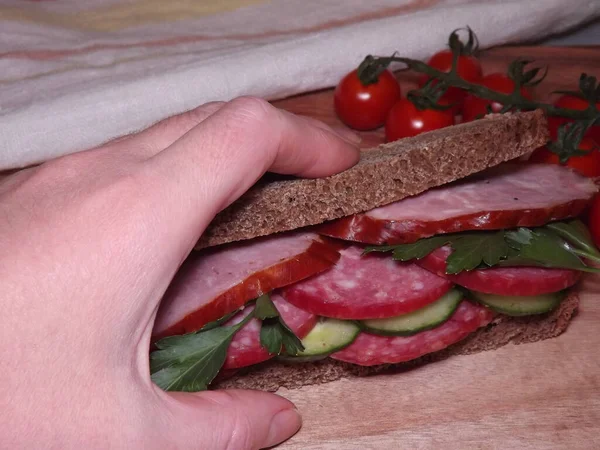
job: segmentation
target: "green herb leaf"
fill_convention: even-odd
[[[551,230],[572,245],[579,255],[595,261],[600,262],[600,252],[594,244],[588,229],[580,220],[576,219],[568,222],[557,222],[546,225],[546,228]]]
[[[580,260],[578,256],[571,251],[565,241],[559,236],[550,230],[540,228],[532,230],[522,228],[518,230],[506,232],[506,237],[507,241],[512,248],[518,251],[518,256],[515,258],[508,258],[504,260],[502,265],[509,266],[513,266],[517,263],[524,264],[529,262],[532,265],[544,267],[569,269],[592,272],[598,272],[599,270],[587,266]]]
[[[220,318],[215,321],[211,322],[208,323],[198,330],[198,332],[202,332],[207,331],[220,326],[224,323],[226,322],[239,312],[239,309],[236,310],[231,312]]]
[[[478,267],[483,263],[488,266],[496,265],[501,259],[507,256],[509,249],[504,237],[504,231],[489,233],[490,232],[475,233],[469,233],[458,235],[451,240],[450,244],[454,250],[447,259],[446,273],[451,274],[455,274],[465,270],[469,271]]]
[[[394,245],[383,245],[381,246],[366,246],[363,251],[363,255],[374,252],[388,252],[393,250],[398,246]]]
[[[505,259],[500,260],[496,266],[503,267],[515,267],[524,266],[535,267],[539,267],[540,265],[537,261],[528,259],[520,255],[519,250],[509,246],[509,250],[507,255]]]
[[[261,327],[260,338],[261,345],[271,354],[280,354],[284,349],[286,354],[295,355],[304,350],[304,348],[301,341],[285,323],[280,317],[279,319],[270,319],[264,320]]]
[[[289,329],[283,320],[276,320],[270,319],[262,322],[260,334],[261,345],[271,354],[280,354],[284,348],[287,355],[296,355],[304,349],[300,339]]]
[[[393,259],[401,261],[408,261],[423,258],[436,249],[449,244],[453,250],[446,262],[446,273],[453,274],[476,269],[483,269],[495,266],[509,267],[526,266],[561,268],[591,272],[600,272],[600,270],[586,265],[579,257],[587,258],[600,263],[600,251],[596,249],[585,225],[578,220],[567,222],[561,222],[534,229],[522,228],[512,230],[469,232],[437,236],[423,239],[411,244],[407,244],[373,247],[368,247],[365,253],[376,251],[386,252],[393,251]]]
[[[278,320],[263,320],[260,332],[260,340],[261,346],[267,350],[271,354],[280,354],[282,349],[283,341],[281,327]]]
[[[305,349],[301,341],[285,323],[286,322],[281,321],[281,326],[283,327],[282,340],[283,347],[287,355],[296,356]]]
[[[523,245],[528,245],[533,238],[533,234],[532,230],[525,228],[519,228],[518,230],[505,231],[505,240],[510,247],[516,250],[520,250]]]
[[[270,298],[271,297],[267,294],[261,296],[256,300],[256,304],[254,312],[254,316],[259,319],[262,320],[279,317],[279,312]]]
[[[286,353],[291,355],[295,355],[300,351],[305,350],[300,340],[287,325],[279,313],[276,307],[268,295],[264,295],[258,298],[254,312],[254,316],[262,320],[260,335],[261,346],[267,350],[270,354],[280,354],[284,348]]]
[[[249,315],[243,320],[234,326],[213,328],[207,331],[165,338],[155,343],[159,350],[151,354],[151,366],[152,380],[161,388],[168,391],[198,391],[205,390],[218,373],[224,363],[229,345],[235,333],[240,329],[251,319],[253,315]]]
[[[423,258],[435,250],[447,244],[451,238],[451,236],[434,236],[434,237],[422,239],[410,244],[402,244],[393,247],[393,259],[399,261],[407,261],[415,259],[421,259]]]

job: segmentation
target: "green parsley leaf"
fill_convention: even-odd
[[[300,351],[305,350],[300,340],[287,325],[279,313],[276,307],[268,295],[264,295],[258,298],[254,313],[255,317],[262,319],[260,338],[261,346],[267,350],[270,354],[280,354],[284,348],[286,353],[291,355],[295,355]]]
[[[274,318],[279,318],[279,312],[270,298],[271,297],[267,294],[261,296],[256,300],[256,304],[254,312],[254,316],[259,319],[262,320]]]
[[[151,354],[151,362],[152,380],[160,387],[165,390],[188,391],[198,391],[207,389],[208,384],[212,381],[219,371],[225,360],[227,349],[234,335],[234,331],[230,326],[221,328],[215,328],[202,333],[169,337],[169,343],[161,342],[160,350]]]
[[[538,267],[541,265],[535,260],[531,260],[521,256],[518,249],[509,246],[509,250],[507,256],[502,260],[498,262],[497,266],[502,267],[510,266],[511,267],[527,266],[532,267]]]
[[[508,245],[512,248],[516,250],[520,250],[523,245],[529,245],[533,237],[533,231],[527,228],[520,228],[516,230],[505,231],[505,239]]]
[[[589,259],[600,263],[600,251],[596,249],[585,225],[577,220],[567,222],[559,222],[535,229],[523,228],[512,230],[467,232],[436,236],[422,239],[414,243],[374,247],[368,247],[365,253],[373,251],[384,252],[393,251],[393,259],[401,261],[408,261],[423,258],[436,249],[449,244],[453,250],[447,259],[446,273],[453,274],[476,269],[483,269],[495,266],[530,266],[563,268],[591,272],[599,272],[600,270],[586,265],[580,257]]]
[[[512,248],[518,251],[518,256],[505,259],[501,264],[507,266],[513,266],[517,264],[522,265],[529,263],[532,265],[553,268],[560,268],[591,272],[599,272],[600,270],[585,265],[578,256],[571,251],[569,245],[559,236],[551,230],[543,228],[539,228],[532,230],[521,228],[519,230],[506,232],[506,240]]]
[[[437,236],[421,239],[413,243],[394,246],[393,251],[393,259],[399,261],[407,261],[415,259],[421,259],[423,258],[435,250],[445,245],[450,241],[451,236]]]
[[[304,347],[301,341],[285,323],[281,318],[277,319],[270,319],[264,320],[261,327],[260,336],[261,345],[271,354],[281,354],[284,349],[286,355],[295,355],[304,350]]]
[[[227,314],[219,319],[216,320],[208,323],[198,330],[198,332],[200,332],[207,331],[220,326],[224,323],[226,322],[239,312],[239,309],[236,310],[231,312]]]
[[[465,270],[469,271],[478,267],[483,263],[489,267],[498,264],[499,261],[507,256],[509,249],[504,237],[504,231],[493,232],[467,233],[455,236],[450,242],[453,251],[448,257],[447,262],[446,273],[451,274],[455,274]]]
[[[297,355],[305,349],[303,345],[301,340],[286,326],[288,325],[283,324],[285,330],[282,334],[282,345],[285,350],[285,354],[293,356]]]
[[[569,243],[573,247],[572,251],[582,257],[598,262],[600,262],[600,252],[596,247],[586,226],[578,219],[567,222],[557,222],[546,225],[546,228],[551,230]]]
[[[398,246],[394,245],[386,245],[384,246],[367,246],[363,251],[363,255],[373,252],[388,252],[393,250]]]
[[[283,343],[281,328],[278,320],[274,320],[263,320],[261,327],[260,334],[260,340],[261,346],[267,350],[271,354],[278,354],[281,352]]]
[[[250,314],[239,323],[233,326],[212,328],[207,331],[198,332],[179,336],[173,336],[162,339],[155,344],[158,350],[153,352],[150,357],[150,363],[153,382],[166,391],[198,391],[205,390],[218,373],[224,363],[228,348],[235,333],[245,325],[254,316]]]

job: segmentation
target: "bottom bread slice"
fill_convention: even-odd
[[[330,382],[345,377],[366,376],[384,372],[394,373],[426,363],[440,360],[453,355],[462,355],[497,349],[510,343],[517,344],[533,342],[556,337],[566,330],[571,319],[577,311],[579,300],[577,292],[571,292],[558,308],[547,314],[523,317],[496,316],[490,324],[478,330],[465,339],[438,352],[432,353],[408,362],[365,367],[328,359],[310,363],[288,364],[273,360],[242,370],[230,377],[214,383],[213,388],[232,388],[255,389],[274,392],[281,387],[293,389],[308,385]]]

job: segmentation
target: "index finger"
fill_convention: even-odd
[[[240,98],[229,103],[183,136],[165,150],[146,161],[161,179],[160,187],[162,194],[176,200],[167,202],[169,223],[178,222],[184,228],[180,231],[190,239],[190,229],[198,236],[215,214],[230,204],[255,183],[266,171],[310,177],[322,177],[339,172],[355,164],[359,159],[359,149],[326,126],[315,126],[311,121],[279,110],[262,100],[251,98]]]

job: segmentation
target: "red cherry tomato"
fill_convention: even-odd
[[[479,82],[483,76],[481,64],[478,59],[473,56],[467,55],[462,55],[458,57],[457,66],[457,71],[460,77],[467,81],[474,83]],[[444,105],[455,104],[452,109],[452,113],[457,114],[461,109],[463,100],[466,95],[466,91],[455,87],[450,87],[440,99],[439,103]],[[449,72],[452,67],[452,62],[453,56],[451,50],[444,50],[433,55],[429,60],[427,64],[436,69],[443,72]],[[421,88],[430,78],[426,75],[420,75],[418,83]]]
[[[588,108],[589,103],[585,100],[576,96],[565,94],[558,98],[554,103],[555,106],[563,108],[567,108],[577,110],[583,110]],[[574,121],[573,120],[560,117],[548,117],[549,130],[552,139],[556,139],[558,127],[565,123]],[[585,136],[592,138],[595,142],[600,142],[600,125],[595,125],[588,130]],[[600,102],[596,102],[596,107],[600,110]]]
[[[394,104],[401,96],[401,89],[399,83],[391,72],[387,70],[381,73],[377,82],[365,86],[361,82],[355,70],[345,76],[336,87],[334,94],[334,103],[336,114],[347,126],[357,130],[369,130],[377,128],[383,125],[390,110]]]
[[[448,110],[443,111],[430,109],[419,110],[408,99],[401,99],[391,108],[385,124],[385,132],[387,141],[393,141],[401,138],[414,136],[421,133],[453,125],[455,122],[452,112]]]
[[[475,120],[487,114],[487,106],[489,105],[492,111],[496,113],[500,112],[503,106],[501,103],[479,98],[472,94],[468,94],[464,100],[462,111],[462,121],[467,122]],[[514,81],[504,74],[500,73],[493,73],[483,77],[479,84],[497,92],[508,94],[513,92],[515,86]],[[532,99],[531,94],[527,88],[521,87],[521,93],[526,99]]]
[[[592,201],[591,207],[589,211],[588,222],[588,227],[591,234],[596,247],[600,248],[600,195],[596,195]]]
[[[580,144],[579,149],[587,151],[584,155],[570,157],[566,164],[567,167],[570,167],[585,176],[593,178],[600,177],[600,152],[596,143],[591,138],[583,138]],[[528,162],[537,163],[560,164],[558,156],[546,147],[541,147],[533,152]]]

